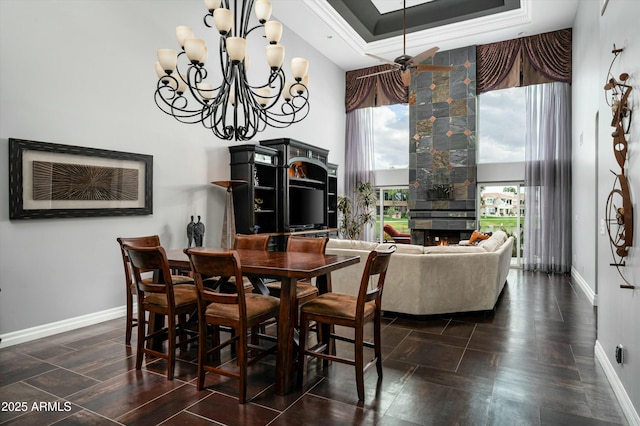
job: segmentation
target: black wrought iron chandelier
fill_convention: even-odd
[[[282,34],[282,23],[270,20],[272,5],[268,0],[233,0],[235,15],[230,8],[231,0],[203,0],[208,11],[203,20],[206,27],[218,29],[219,37],[219,58],[221,74],[219,86],[209,82],[213,77],[205,67],[208,55],[208,50],[203,39],[195,37],[192,28],[180,25],[176,29],[176,37],[182,49],[179,53],[172,49],[160,49],[155,67],[158,78],[155,101],[161,110],[181,122],[189,124],[201,123],[218,137],[227,140],[249,140],[268,127],[285,128],[304,119],[309,114],[308,88],[309,80],[307,59],[296,57],[291,60],[291,71],[293,80],[287,82],[283,68],[285,49],[279,42]],[[247,78],[247,71],[250,66],[250,57],[245,54],[248,34],[259,28],[264,28],[264,35],[267,39],[266,58],[270,69],[267,81],[260,85],[251,85]],[[250,16],[253,9],[259,23],[250,27]],[[186,60],[186,71],[180,68]]]

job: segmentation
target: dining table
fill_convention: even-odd
[[[279,317],[277,323],[277,340],[275,392],[280,395],[284,395],[290,392],[292,384],[292,378],[296,357],[295,329],[296,325],[293,320],[296,316],[293,311],[296,306],[296,288],[298,280],[315,278],[320,294],[331,291],[331,272],[360,262],[359,256],[330,255],[318,253],[269,251],[259,250],[236,250],[239,258],[243,275],[249,277],[256,286],[260,279],[272,278],[281,282],[280,303]],[[180,269],[190,269],[189,260],[183,249],[166,250],[169,267]],[[197,247],[192,250],[221,252],[225,250],[219,248],[211,248]]]

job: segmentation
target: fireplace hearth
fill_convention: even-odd
[[[421,238],[423,242],[422,245],[427,246],[447,245],[458,244],[462,240],[468,240],[472,233],[467,231],[435,230],[417,230],[414,232],[423,234]]]

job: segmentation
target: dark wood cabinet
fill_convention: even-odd
[[[236,232],[245,234],[257,232],[273,234],[272,248],[284,250],[287,236],[292,234],[307,236],[336,236],[337,218],[337,165],[326,163],[329,151],[292,139],[274,139],[261,141],[259,145],[248,144],[229,147],[230,157],[231,180],[247,180],[247,185],[240,185],[233,188]]]
[[[328,163],[327,199],[328,205],[327,209],[328,221],[328,228],[337,228],[338,224],[337,197],[338,182],[337,173],[338,169],[338,165],[330,163]]]
[[[256,232],[265,233],[279,232],[278,226],[279,220],[278,151],[272,148],[258,145],[241,145],[229,147],[231,162],[231,180],[247,180],[247,185],[240,185],[233,190],[236,231],[243,234],[247,234]]]
[[[292,232],[319,229],[325,229],[329,227],[328,214],[329,207],[328,194],[328,171],[327,160],[329,151],[292,139],[285,138],[260,141],[260,145],[277,149],[280,168],[279,177],[280,199],[280,232]]]

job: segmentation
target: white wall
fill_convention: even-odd
[[[375,170],[375,183],[377,187],[408,187],[409,177],[409,168],[405,169],[393,169]]]
[[[620,289],[622,280],[610,264],[612,260],[608,236],[598,233],[598,222],[605,218],[605,203],[614,181],[611,171],[620,169],[614,158],[611,134],[611,111],[605,102],[603,86],[607,80],[607,71],[613,57],[611,53],[614,44],[625,49],[611,71],[617,77],[622,71],[630,74],[629,84],[634,87],[631,97],[631,108],[637,112],[640,105],[640,40],[637,29],[637,18],[640,14],[640,2],[632,0],[610,0],[604,16],[600,16],[601,2],[580,2],[573,34],[573,199],[574,222],[573,231],[574,267],[591,288],[597,289],[598,315],[596,353],[609,377],[631,424],[640,424],[640,291],[640,253],[637,248],[632,248],[624,268],[633,283],[637,286],[636,290]],[[640,119],[638,114],[634,114],[631,133],[628,137],[629,145],[628,163],[626,172],[630,182],[636,230],[634,245],[638,245],[638,200],[640,196]],[[625,364],[618,365],[614,358],[616,344],[623,344],[627,350]],[[597,253],[591,252],[595,241]],[[599,110],[599,120],[594,119]]]
[[[604,80],[600,78],[599,64],[600,58],[599,33],[593,29],[598,28],[600,15],[600,2],[580,2],[573,33],[572,118],[572,136],[573,140],[572,151],[572,208],[574,229],[579,230],[572,233],[573,256],[572,260],[573,274],[578,276],[587,283],[593,293],[597,293],[596,264],[596,245],[592,242],[597,239],[598,208],[603,208],[596,202],[597,162],[596,152],[599,102],[603,97]]]
[[[117,307],[124,305],[123,273],[116,236],[159,234],[165,247],[176,248],[186,244],[185,228],[190,214],[201,215],[206,225],[205,246],[219,245],[225,191],[208,183],[229,178],[228,142],[219,140],[201,126],[181,124],[159,111],[153,100],[156,79],[153,66],[158,48],[177,47],[174,33],[176,25],[189,25],[206,40],[211,49],[210,58],[216,58],[217,37],[201,24],[205,11],[201,0],[125,1],[99,0],[1,0],[0,5],[0,166],[0,197],[3,201],[0,216],[0,335]],[[153,212],[152,216],[8,221],[8,141],[9,137],[154,155]],[[311,114],[301,123],[285,130],[266,130],[255,139],[290,137],[330,149],[329,161],[339,164],[341,177],[344,163],[344,72],[286,28],[283,38],[288,58],[301,55],[310,59],[310,77]],[[265,48],[263,40],[253,35],[248,45],[255,69]]]
[[[492,182],[520,182],[524,181],[525,173],[525,166],[524,162],[515,162],[511,163],[481,163],[477,165],[477,183]]]

